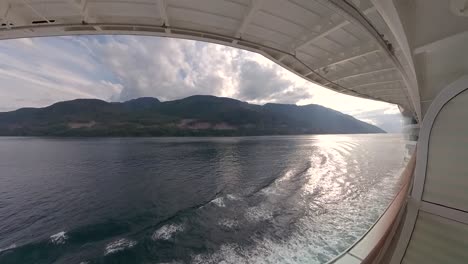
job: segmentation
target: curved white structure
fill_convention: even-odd
[[[468,119],[468,75],[467,75],[445,87],[435,99],[429,108],[421,128],[414,179],[414,186],[409,199],[409,206],[403,228],[403,234],[400,238],[400,242],[393,257],[393,263],[466,263],[468,259],[468,167],[465,162],[468,155],[467,141],[468,131],[468,123],[461,121]],[[433,251],[433,246],[440,250]]]
[[[405,202],[397,215],[392,209],[394,217],[387,218],[385,235],[390,225],[395,234],[384,244],[380,238],[375,240],[361,239],[384,245],[387,252],[364,250],[358,243],[334,263],[371,263],[377,259],[384,262],[401,263],[468,263],[467,247],[468,235],[468,167],[465,161],[468,157],[468,110],[468,97],[465,90],[468,84],[468,44],[468,0],[0,0],[0,39],[85,34],[134,34],[194,39],[232,46],[260,53],[306,79],[341,93],[398,104],[422,124],[416,168],[416,176],[407,208]],[[404,222],[391,222],[398,214]],[[357,246],[361,251],[352,253]],[[434,241],[444,239],[442,244]],[[443,248],[438,251],[430,248]]]

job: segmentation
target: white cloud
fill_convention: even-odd
[[[27,39],[9,40],[0,42],[0,102],[3,110],[10,110],[27,106],[40,107],[59,101],[80,98],[96,98],[107,99],[122,89],[121,85],[110,80],[102,79],[97,76],[100,72],[94,73],[96,66],[95,61],[85,53],[78,49],[70,47],[69,42],[59,38],[42,39]]]
[[[386,109],[383,113],[386,114],[398,114],[400,113],[400,109],[399,111],[398,107],[394,107]]]
[[[84,39],[82,43],[97,56],[100,64],[111,71],[124,87],[119,97],[121,101],[143,96],[154,96],[166,101],[195,94],[210,94],[228,96],[233,92],[237,85],[234,61],[241,51],[220,46],[184,40],[165,39],[149,37],[108,37],[104,42],[91,38]]]
[[[399,112],[396,106],[380,102],[358,98],[340,94],[311,83],[284,69],[259,54],[219,45],[186,40],[137,36],[77,36],[63,37],[9,40],[0,42],[0,97],[1,111],[27,106],[44,106],[58,101],[84,97],[108,100],[126,100],[143,96],[153,96],[163,100],[177,99],[196,94],[206,94],[230,97],[261,104],[268,102],[306,104],[316,103],[353,115],[363,120],[380,125],[382,120],[400,122]]]

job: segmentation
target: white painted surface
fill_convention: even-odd
[[[349,254],[345,254],[345,255],[335,262],[333,263],[336,264],[360,264],[361,262],[362,261],[358,258]]]
[[[430,136],[426,175],[423,196],[423,200],[468,212],[468,168],[467,164],[468,154],[468,117],[468,91],[466,90],[448,102],[439,113],[433,125]]]
[[[455,81],[443,89],[433,101],[427,112],[420,130],[414,182],[407,215],[399,242],[391,263],[439,263],[443,260],[447,263],[465,263],[468,258],[464,253],[456,252],[449,253],[441,251],[429,251],[435,246],[454,248],[466,248],[468,234],[463,230],[467,230],[468,216],[467,208],[468,194],[466,190],[468,179],[466,159],[468,148],[468,141],[466,137],[468,133],[468,125],[465,121],[468,114],[467,110],[468,100],[468,75]],[[433,234],[441,231],[446,234],[452,234],[445,238],[441,237],[441,242],[436,242],[438,235],[433,236]],[[425,220],[435,218],[440,220],[426,224]],[[459,232],[459,237],[454,237],[455,232]],[[421,218],[421,214],[427,218]]]
[[[420,212],[412,238],[407,250],[404,258],[401,263],[406,264],[417,264],[421,263],[434,264],[444,263],[459,264],[463,264],[467,263],[468,257],[468,239],[468,225],[461,223],[425,212]]]

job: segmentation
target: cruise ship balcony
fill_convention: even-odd
[[[80,35],[125,34],[191,39],[235,47],[259,53],[306,80],[344,94],[397,104],[404,115],[413,119],[415,124],[408,128],[419,132],[415,149],[402,176],[403,182],[401,190],[382,216],[360,240],[329,263],[468,263],[468,106],[468,0],[211,0],[10,0],[0,0],[0,40],[31,37]]]

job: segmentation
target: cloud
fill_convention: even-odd
[[[239,78],[239,84],[235,97],[247,101],[260,103],[269,102],[275,102],[295,104],[302,99],[307,98],[312,98],[312,94],[308,92],[308,89],[304,87],[297,87],[294,82],[286,78],[283,78],[279,73],[280,69],[275,65],[265,65],[253,60],[248,60],[243,62],[238,76]]]
[[[399,111],[398,107],[393,107],[395,108],[389,108],[387,109],[382,113],[391,115],[396,114],[400,114],[400,109]]]
[[[100,64],[111,71],[124,88],[115,99],[126,100],[144,96],[153,96],[165,100],[177,99],[195,94],[229,95],[234,89],[236,84],[235,77],[236,66],[234,62],[242,51],[217,45],[191,41],[148,37],[110,36],[103,41],[89,37],[81,40],[81,44],[93,52],[98,59]]]
[[[260,55],[225,46],[192,41],[149,37],[110,36],[103,39],[96,39],[92,37],[80,38],[78,43],[93,54],[99,64],[113,72],[117,79],[124,87],[120,93],[111,98],[114,100],[123,101],[143,96],[153,96],[163,100],[173,100],[196,94],[207,94],[231,97],[255,103],[277,102],[286,103],[295,103],[304,98],[309,98],[313,97],[308,88],[295,86],[294,82],[285,77],[281,72],[285,70],[267,60]]]
[[[101,78],[103,71],[96,71],[96,62],[84,52],[74,47],[67,41],[61,38],[40,39],[28,39],[8,40],[0,42],[0,103],[3,109],[10,110],[26,106],[33,106],[37,107],[47,105],[58,101],[79,98],[97,98],[106,99],[123,88],[120,84]]]
[[[196,94],[206,94],[231,97],[250,102],[262,104],[269,102],[297,104],[301,105],[314,103],[323,105],[384,127],[391,122],[397,124],[401,120],[398,109],[390,104],[343,95],[321,87],[303,79],[258,54],[220,45],[187,40],[139,36],[69,36],[45,38],[9,40],[0,42],[0,111],[10,110],[27,106],[44,106],[59,101],[81,98],[96,98],[115,101],[123,101],[143,96],[152,96],[164,100],[173,100]]]
[[[356,114],[355,113],[355,117],[361,120],[372,124],[378,126],[383,129],[387,132],[392,133],[402,133],[404,124],[405,123],[405,119],[396,106],[391,106],[385,109],[380,109],[363,112]]]
[[[240,84],[237,93],[237,97],[243,100],[251,101],[258,100],[263,100],[274,96],[282,91],[290,88],[293,84],[291,81],[282,78],[270,67],[265,67],[254,61],[246,61],[242,66],[240,73]]]

